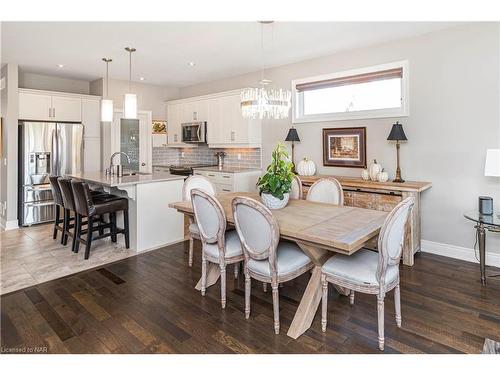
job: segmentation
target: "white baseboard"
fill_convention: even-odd
[[[0,218],[0,228],[5,231],[16,229],[18,228],[18,220],[13,220],[7,221],[3,218]]]
[[[474,249],[457,246],[449,244],[435,242],[426,240],[421,240],[421,251],[434,254],[453,258],[475,263],[479,263],[478,262],[475,256]],[[500,267],[500,254],[486,251],[486,265],[491,266]]]

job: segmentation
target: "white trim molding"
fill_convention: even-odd
[[[443,256],[462,260],[475,263],[478,263],[478,260],[476,259],[474,249],[470,248],[467,248],[449,244],[435,242],[426,240],[421,240],[421,251],[423,252],[430,253]],[[500,254],[486,251],[486,258],[485,262],[487,266],[491,266],[500,267]]]
[[[11,220],[7,221],[3,218],[0,218],[0,227],[3,231],[7,231],[15,229],[19,228],[18,227],[18,220]]]

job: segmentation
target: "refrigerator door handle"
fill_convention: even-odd
[[[52,143],[52,167],[51,174],[54,175],[59,175],[58,171],[59,167],[59,155],[58,142],[58,132],[57,125],[53,132]]]

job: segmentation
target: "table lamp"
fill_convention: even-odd
[[[397,159],[397,163],[396,176],[393,182],[402,183],[405,181],[401,178],[400,161],[399,153],[400,149],[400,142],[408,140],[404,132],[402,125],[397,122],[392,126],[392,128],[387,140],[396,141]]]
[[[291,159],[293,166],[293,171],[295,172],[294,153],[294,142],[300,142],[300,138],[299,137],[296,129],[292,127],[289,130],[286,138],[285,141],[290,142],[292,142],[292,155]]]

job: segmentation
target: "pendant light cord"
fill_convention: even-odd
[[[109,95],[109,61],[106,61],[106,97],[110,96]]]
[[[132,53],[131,49],[129,52],[129,93],[131,89],[131,80],[132,64],[131,59]]]

